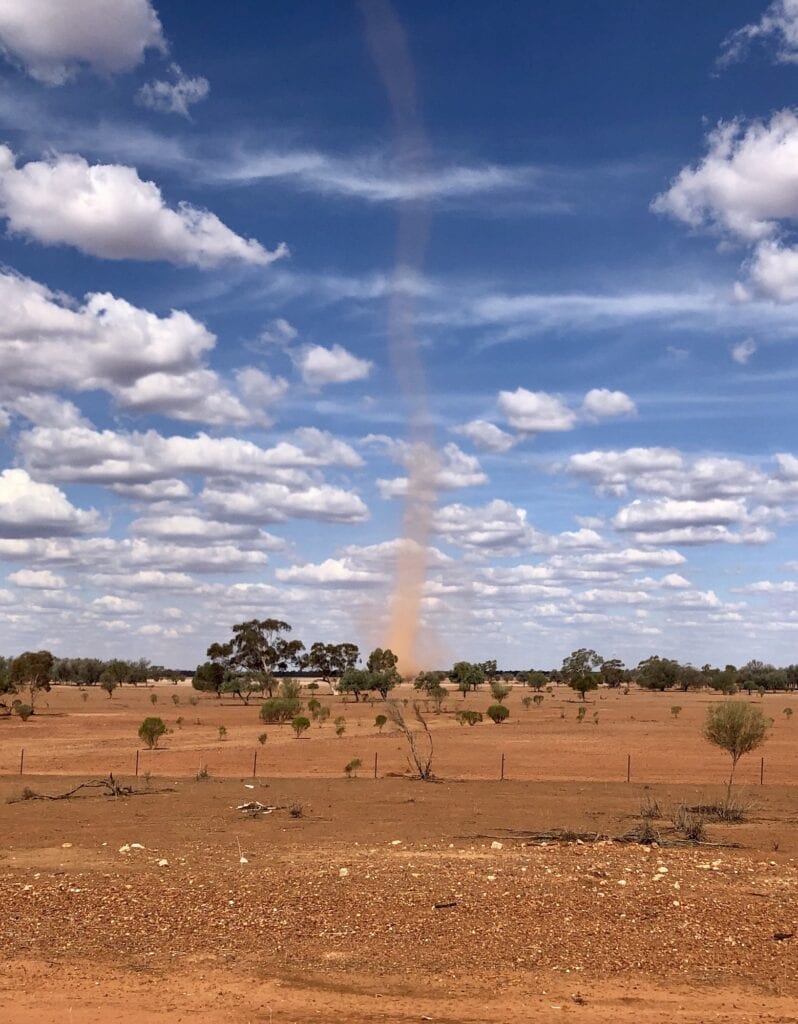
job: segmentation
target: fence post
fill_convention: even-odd
[[[631,754],[628,754],[627,757],[627,778],[626,780],[628,784],[631,780]]]
[[[374,777],[376,780],[378,776],[378,754],[375,750],[374,759],[374,767],[373,771]]]
[[[764,785],[764,757],[761,757],[760,768],[760,785]]]
[[[252,772],[252,777],[256,779],[257,765],[258,753],[257,748],[254,752]]]
[[[139,773],[139,761],[140,753],[138,749],[136,750],[135,769],[135,776],[138,777]]]
[[[504,781],[505,773],[505,754],[502,752],[501,759],[500,781]]]
[[[25,754],[24,748],[21,748],[19,773],[21,775],[23,774],[24,756],[24,752]]]

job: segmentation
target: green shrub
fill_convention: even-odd
[[[793,712],[792,708],[788,706],[783,709],[783,714],[788,721],[792,716]]]
[[[150,696],[150,701],[152,705],[153,705],[157,704],[158,700],[158,695],[155,693],[151,693]]]
[[[488,716],[495,724],[500,725],[509,717],[510,712],[503,704],[497,704],[489,707],[486,712]]]
[[[13,713],[19,717],[25,723],[34,713],[34,708],[29,704],[19,701],[14,701],[13,706]]]
[[[264,746],[267,741],[268,737],[267,732],[262,732],[264,733],[259,734],[258,739],[259,744]]]
[[[483,720],[483,715],[479,712],[471,710],[459,710],[456,714],[456,719],[461,726],[466,725],[472,727]]]
[[[580,706],[577,711],[577,719],[578,723],[581,723],[585,717],[586,713],[586,709],[584,706]]]
[[[310,720],[304,716],[295,716],[290,723],[297,739],[307,730],[310,728]]]
[[[346,719],[342,716],[337,716],[334,721],[336,736],[341,737],[345,733],[346,727]]]
[[[525,709],[529,709],[532,703],[532,697],[528,695],[522,698],[522,704]]]
[[[218,726],[218,736],[220,741],[226,737],[227,733],[226,727],[223,725]]]
[[[378,714],[375,719],[375,724],[381,733],[387,722],[387,717],[382,714]]]
[[[536,694],[532,699],[536,707],[539,707],[543,702],[544,698],[542,694]]]
[[[681,706],[676,705],[671,707],[670,711],[675,720],[678,717],[682,710]]]
[[[344,770],[348,778],[356,777],[358,769],[362,768],[362,760],[355,758],[345,765]]]
[[[267,724],[284,724],[296,717],[301,709],[301,702],[296,699],[270,698],[263,702],[260,709],[260,719]]]
[[[493,681],[490,685],[491,696],[500,704],[502,704],[512,691],[512,687],[497,681]]]
[[[145,743],[149,749],[153,749],[157,748],[159,739],[167,733],[167,728],[161,717],[147,717],[143,721],[138,730],[138,737]]]

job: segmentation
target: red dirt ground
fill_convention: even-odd
[[[119,1017],[144,1024],[191,1020],[204,1024],[315,1022],[550,1022],[798,1022],[798,833],[795,730],[781,713],[791,698],[767,696],[760,703],[775,723],[765,748],[765,786],[759,786],[759,754],[740,762],[740,795],[751,804],[745,824],[708,824],[710,846],[678,848],[600,843],[527,845],[507,830],[569,829],[617,837],[639,822],[641,800],[656,801],[662,811],[653,826],[665,837],[674,807],[718,798],[729,760],[700,739],[700,724],[712,697],[702,694],[592,694],[584,724],[576,723],[577,702],[563,689],[526,711],[514,693],[507,724],[459,727],[451,714],[432,716],[438,783],[425,784],[405,778],[342,779],[344,763],[359,756],[369,770],[376,750],[381,774],[405,769],[404,751],[396,736],[379,734],[373,723],[380,706],[331,704],[347,718],[347,733],[339,740],[329,722],[297,741],[287,727],[260,726],[256,704],[245,709],[204,696],[192,706],[185,686],[105,693],[58,688],[30,722],[0,721],[0,937],[7,964],[0,978],[0,1020],[14,1024],[105,1024]],[[24,788],[53,795],[113,769],[142,792],[116,799],[87,790],[66,801],[17,800]],[[161,714],[175,730],[141,765],[153,778],[132,780],[137,724],[148,713]],[[235,807],[254,798],[277,809],[252,819]],[[22,745],[31,775],[14,776]],[[465,705],[484,711],[489,696],[477,694]],[[497,781],[501,752],[506,754],[508,781]],[[633,783],[625,784],[627,751],[633,754]],[[253,750],[259,750],[258,780],[250,780]],[[194,780],[198,765],[208,764],[210,779]]]

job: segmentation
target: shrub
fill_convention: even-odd
[[[788,721],[792,716],[793,712],[792,708],[788,706],[783,709],[783,714]]]
[[[329,719],[331,712],[329,706],[322,706],[318,711],[316,717],[319,723],[323,723]]]
[[[199,703],[199,698],[195,695],[191,695],[189,698],[189,702],[191,706],[195,706]]]
[[[677,719],[679,715],[682,710],[682,706],[675,705],[670,708],[670,712],[674,719]]]
[[[297,716],[301,708],[301,701],[294,699],[270,698],[263,702],[260,709],[260,719],[267,724],[285,724]]]
[[[657,819],[662,816],[660,806],[657,800],[647,795],[641,803],[640,812],[640,817],[644,819]]]
[[[491,695],[497,703],[502,704],[512,690],[512,686],[501,683],[499,680],[491,682],[490,687]]]
[[[500,725],[509,717],[509,710],[501,704],[496,704],[489,707],[486,712],[488,716],[495,724]]]
[[[581,723],[585,717],[586,713],[586,709],[584,706],[580,706],[577,711],[577,719],[578,723]]]
[[[267,741],[268,737],[267,732],[262,732],[264,733],[259,734],[258,739],[259,744],[264,746]]]
[[[177,706],[180,704],[180,698],[179,694],[173,693],[171,696],[174,705]]]
[[[24,723],[34,714],[34,708],[29,704],[18,701],[13,702],[13,713],[19,717]]]
[[[525,709],[529,709],[532,703],[532,697],[528,695],[522,698],[522,704]]]
[[[302,804],[295,801],[289,807],[289,815],[293,818],[297,819],[302,817],[304,813],[304,808]]]
[[[157,748],[159,739],[167,732],[167,728],[161,717],[147,717],[143,721],[138,730],[138,737],[145,743],[149,749],[153,749]]]
[[[339,737],[343,736],[346,730],[346,719],[342,716],[337,716],[334,721],[336,735]]]
[[[150,701],[152,705],[153,705],[157,704],[158,700],[158,695],[155,693],[151,693],[150,696]]]
[[[220,741],[226,737],[227,733],[226,727],[223,725],[218,726],[218,736]]]
[[[483,715],[479,712],[471,710],[461,710],[456,713],[456,719],[460,725],[467,725],[471,727],[483,720]]]
[[[706,827],[703,815],[684,805],[680,805],[673,816],[673,825],[676,830],[683,833],[688,840],[697,843],[706,842]]]
[[[320,689],[320,685],[317,682],[313,681],[306,686],[308,690],[314,693]]]
[[[387,722],[387,717],[382,714],[378,714],[375,719],[375,724],[381,733]]]
[[[532,699],[535,706],[538,707],[542,704],[544,699],[543,695],[538,693]]]
[[[322,706],[320,701],[315,698],[311,698],[308,702],[307,706],[313,720],[316,720],[318,716],[318,712]]]
[[[178,716],[176,720],[176,724],[178,728],[178,729],[182,729],[182,727],[184,720],[182,716]]]
[[[768,723],[760,709],[742,701],[728,700],[709,709],[703,729],[703,735],[709,742],[727,751],[731,758],[731,771],[727,786],[727,803],[730,798],[736,765],[740,758],[758,747],[765,741]]]
[[[291,726],[298,740],[303,733],[310,728],[310,720],[304,716],[295,716],[291,722]]]
[[[301,681],[289,678],[284,678],[280,684],[278,692],[278,696],[284,699],[291,700],[300,700],[302,690]]]
[[[112,698],[114,690],[116,689],[118,685],[117,681],[109,677],[106,677],[101,681],[100,686],[108,695],[109,698]]]
[[[84,703],[88,700],[88,694],[86,691],[82,691],[81,694],[81,698]]]
[[[362,760],[355,758],[345,765],[344,770],[348,778],[356,777],[358,769],[362,768]]]

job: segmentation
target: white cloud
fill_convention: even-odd
[[[707,154],[698,166],[683,168],[668,190],[654,199],[652,207],[657,212],[669,214],[694,228],[703,228],[727,234],[752,246],[752,255],[744,265],[751,287],[737,285],[738,299],[750,300],[752,290],[786,304],[798,300],[798,251],[781,238],[798,218],[798,116],[794,110],[786,109],[773,114],[769,122],[736,120],[722,123],[707,136]]]
[[[247,155],[237,155],[231,160],[204,168],[211,180],[236,184],[250,184],[264,180],[287,179],[295,181],[301,187],[324,194],[358,198],[373,203],[394,203],[418,200],[451,201],[479,195],[533,189],[540,182],[541,169],[533,167],[510,167],[495,165],[438,167],[422,173],[415,172],[378,154],[337,158],[312,150],[283,152],[269,151]],[[538,207],[566,212],[568,207],[562,200],[541,191]]]
[[[531,548],[542,539],[540,534],[527,523],[527,511],[504,500],[496,499],[481,507],[471,507],[460,503],[444,506],[437,511],[434,518],[434,530],[447,542],[463,548],[497,555],[512,553]]]
[[[758,347],[752,338],[748,338],[732,346],[731,351],[732,359],[737,363],[741,365],[747,364],[756,351]]]
[[[319,564],[309,564],[278,569],[275,574],[278,580],[305,585],[337,588],[370,586],[386,583],[390,578],[385,574],[377,573],[354,567],[349,559],[336,559],[330,558]]]
[[[5,469],[0,474],[0,537],[9,538],[68,536],[99,529],[101,523],[99,514],[94,510],[82,510],[73,506],[58,488],[50,484],[36,482],[23,469]]]
[[[142,86],[137,95],[137,100],[146,107],[162,113],[174,113],[189,118],[189,107],[203,100],[209,95],[210,87],[206,78],[200,76],[192,77],[185,75],[179,65],[173,63],[170,68],[172,81],[155,80]]]
[[[712,525],[728,525],[744,521],[747,513],[744,501],[740,499],[715,499],[704,501],[663,499],[645,501],[637,500],[619,510],[612,522],[617,530],[656,531],[683,527]]]
[[[367,379],[373,367],[373,362],[355,356],[341,346],[336,344],[330,349],[317,345],[306,346],[296,355],[296,362],[305,384],[312,388],[320,388],[328,384],[340,384]]]
[[[664,575],[660,581],[661,586],[671,589],[686,589],[691,586],[690,582],[683,576],[675,573]]]
[[[760,42],[764,45],[772,44],[774,60],[779,63],[798,63],[798,0],[775,0],[766,10],[758,22],[750,23],[731,33],[722,43],[721,54],[717,63],[722,67],[744,59],[752,43]]]
[[[66,588],[66,582],[64,578],[55,574],[48,570],[36,570],[22,569],[9,575],[7,579],[22,588],[55,590]]]
[[[201,499],[216,517],[253,523],[280,522],[292,518],[344,523],[362,522],[368,519],[368,509],[360,497],[354,492],[326,484],[308,484],[301,488],[294,488],[280,483],[249,483],[226,486],[221,483],[207,486],[201,494]]]
[[[494,424],[484,420],[476,419],[462,425],[452,427],[450,432],[466,437],[480,450],[492,452],[506,452],[515,445],[518,439],[514,437]]]
[[[581,414],[588,419],[598,420],[615,417],[635,415],[638,411],[634,402],[628,395],[621,391],[612,391],[602,388],[591,389],[586,395],[582,403]]]
[[[285,546],[285,541],[251,526],[211,520],[188,512],[145,516],[133,521],[130,525],[131,533],[176,541],[182,544],[197,544],[204,545],[222,540],[247,540],[254,547],[271,550],[282,550]]]
[[[174,436],[166,437],[153,430],[142,433],[127,433],[79,428],[60,430],[53,428],[35,428],[20,437],[20,447],[31,466],[52,479],[113,484],[139,484],[182,475],[263,477],[291,481],[296,487],[306,484],[305,470],[329,465],[360,466],[363,462],[350,446],[323,431],[309,428],[294,432],[295,442],[281,441],[267,450],[249,441],[233,437],[214,438],[202,433],[192,437]]]
[[[130,70],[142,61],[147,48],[165,51],[166,45],[159,19],[149,0],[3,0],[0,10],[0,43],[6,55],[23,66],[33,78],[50,85],[60,85],[67,81],[83,63],[99,74],[112,74]]]
[[[500,391],[498,399],[499,409],[513,428],[524,434],[530,434],[571,430],[576,425],[577,419],[576,413],[565,405],[559,397],[542,392],[532,392],[519,386],[515,391]]]
[[[683,459],[678,450],[665,448],[641,448],[618,451],[592,451],[573,455],[568,459],[567,470],[572,475],[585,479],[602,492],[618,495],[626,494],[630,483],[635,482],[639,487],[641,477],[652,477],[658,480],[663,473],[669,476],[682,471]]]
[[[476,456],[467,454],[454,443],[447,443],[438,454],[425,445],[408,445],[388,439],[388,448],[401,461],[416,471],[414,478],[417,489],[431,497],[437,491],[445,491],[484,485],[488,480]],[[403,497],[408,493],[410,478],[405,476],[392,479],[377,479],[376,484],[380,495],[385,499]],[[366,440],[378,440],[373,437]]]
[[[111,613],[115,614],[130,613],[134,613],[143,610],[143,604],[139,601],[123,598],[113,595],[105,595],[95,599],[91,603],[91,607],[96,609],[102,613]]]
[[[166,572],[159,570],[143,570],[132,573],[99,573],[88,576],[89,582],[99,587],[107,587],[123,590],[138,590],[191,591],[197,593],[202,593],[202,586],[187,573],[179,572]]]
[[[7,146],[0,146],[0,209],[8,221],[10,231],[49,245],[67,244],[85,253],[107,259],[158,260],[207,268],[232,260],[264,266],[288,254],[284,243],[271,253],[256,241],[239,236],[213,214],[184,202],[175,209],[168,207],[156,183],[142,180],[134,168],[116,164],[90,164],[80,156],[65,154],[15,167],[15,156]]]

